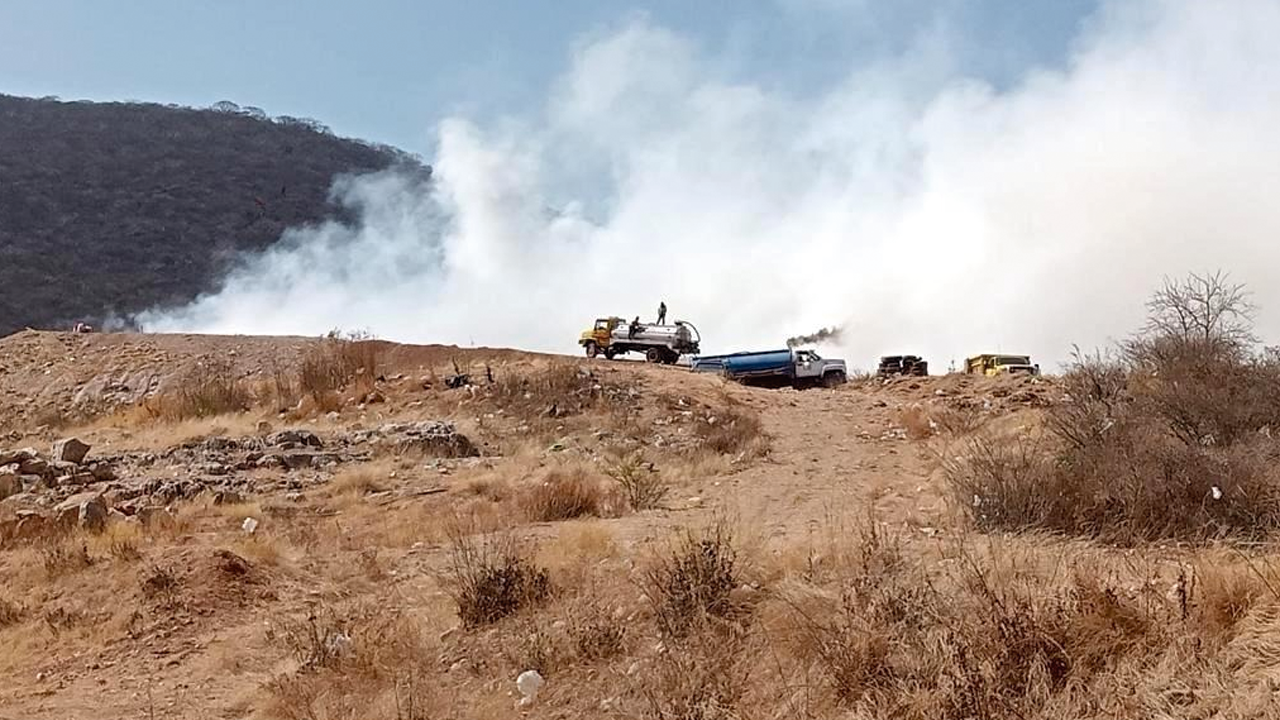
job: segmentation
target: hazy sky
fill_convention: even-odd
[[[476,2],[92,2],[0,0],[0,91],[71,98],[155,100],[205,106],[223,99],[324,122],[338,133],[396,144],[424,155],[438,171],[429,187],[389,174],[340,181],[333,192],[361,221],[295,229],[191,306],[143,314],[138,320],[152,330],[287,334],[362,328],[395,340],[495,345],[576,353],[577,334],[598,315],[651,316],[659,301],[700,327],[709,353],[778,346],[788,337],[836,324],[847,330],[835,351],[866,368],[879,354],[923,353],[935,368],[978,352],[1029,352],[1050,369],[1079,346],[1098,348],[1142,325],[1144,299],[1167,276],[1224,269],[1256,291],[1261,337],[1280,341],[1280,162],[1280,3],[1275,0],[1043,0],[870,0],[672,1],[641,8],[615,0]]]
[[[223,99],[264,108],[271,114],[315,117],[341,134],[392,143],[426,155],[434,154],[436,122],[449,115],[485,118],[539,107],[553,80],[564,71],[575,48],[627,25],[640,15],[695,42],[723,77],[802,95],[818,92],[856,67],[889,56],[918,51],[923,37],[933,53],[944,47],[957,72],[986,79],[998,87],[1022,75],[1030,65],[1059,66],[1093,3],[1085,0],[675,0],[641,3],[619,0],[534,0],[488,1],[368,0],[361,2],[326,0],[0,0],[0,93],[96,100],[132,99],[206,106]]]

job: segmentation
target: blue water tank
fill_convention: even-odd
[[[746,375],[763,374],[777,372],[790,372],[792,364],[792,355],[790,350],[778,350],[772,351],[745,353],[728,356],[722,360],[726,371],[733,375]]]

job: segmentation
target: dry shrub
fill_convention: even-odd
[[[915,440],[925,439],[933,435],[936,425],[926,408],[917,404],[897,411],[897,421],[900,426],[905,429],[908,438]]]
[[[270,624],[266,639],[297,662],[297,671],[276,676],[266,685],[274,701],[275,714],[291,720],[311,720],[315,718],[408,717],[425,718],[434,703],[421,679],[432,661],[419,626],[401,612],[382,603],[368,602],[339,608],[322,603],[311,608],[306,617],[277,619]]]
[[[932,409],[929,415],[939,430],[953,436],[967,436],[979,431],[985,423],[986,419],[980,409],[974,406],[963,406],[958,405]]]
[[[981,528],[1018,530],[1033,527],[1124,544],[1163,539],[1258,538],[1280,529],[1280,477],[1275,468],[1280,446],[1271,429],[1280,427],[1280,358],[1253,353],[1247,324],[1249,309],[1239,286],[1228,286],[1222,276],[1194,276],[1183,284],[1168,283],[1152,300],[1149,329],[1124,344],[1113,356],[1079,354],[1061,382],[1066,398],[1048,411],[1048,441],[1034,452],[1010,451],[989,438],[973,442],[969,461],[953,464],[948,473],[959,500]]]
[[[639,697],[640,717],[656,720],[725,720],[743,717],[743,710],[752,687],[753,676],[763,659],[756,646],[755,638],[743,628],[726,627],[719,632],[701,632],[684,637],[660,654],[636,684],[634,692]]]
[[[1199,591],[1197,582],[1184,577],[1170,587],[1153,579],[1154,567],[1130,566],[1125,573],[1111,567],[1099,556],[1081,553],[1046,559],[1044,547],[1021,553],[980,550],[963,542],[943,566],[908,563],[896,539],[868,526],[849,536],[851,562],[820,584],[789,584],[779,616],[771,622],[781,650],[801,663],[789,675],[816,673],[833,704],[858,717],[962,718],[1093,717],[1121,679],[1169,672],[1170,662],[1186,663],[1185,651],[1196,654],[1194,675],[1203,671],[1203,663],[1225,648],[1231,631],[1206,626],[1204,613],[1219,613],[1232,628],[1249,612],[1239,601],[1254,597],[1266,584],[1261,577],[1235,573],[1229,602]]]
[[[574,605],[569,613],[568,633],[577,657],[588,662],[609,659],[623,653],[626,649],[627,627],[623,620],[606,608],[592,596],[587,596]]]
[[[11,601],[6,598],[0,597],[0,629],[6,628],[15,624],[21,620],[23,613],[23,607]]]
[[[510,534],[500,533],[477,536],[467,533],[463,526],[450,529],[451,553],[442,578],[442,583],[457,607],[458,615],[465,627],[473,628],[494,623],[546,598],[550,590],[548,575],[544,569],[534,564],[530,556]]]
[[[381,478],[385,476],[385,469],[378,466],[361,465],[346,468],[336,474],[329,484],[329,493],[333,495],[352,495],[359,496],[382,491]]]
[[[174,607],[178,604],[181,582],[176,573],[168,566],[156,564],[145,568],[139,576],[139,584],[144,597],[157,603],[162,607]]]
[[[537,522],[553,522],[573,519],[585,516],[600,516],[604,497],[599,480],[580,466],[569,469],[556,468],[546,475],[545,480],[522,491],[517,501],[523,513],[529,520]]]
[[[731,456],[746,455],[758,456],[763,455],[767,447],[767,439],[761,422],[757,414],[735,408],[732,403],[727,403],[721,410],[697,415],[693,429],[694,435],[699,441],[699,448],[718,454]]]
[[[653,604],[660,631],[666,635],[678,637],[686,635],[710,619],[730,619],[740,611],[731,594],[741,583],[738,564],[738,555],[731,530],[725,522],[719,521],[701,532],[685,531],[668,553],[653,563],[644,576],[645,591]]]
[[[174,381],[170,389],[143,402],[143,409],[151,419],[172,422],[245,411],[251,407],[254,399],[246,384],[236,371],[233,363],[223,358],[210,357],[200,360],[181,373]]]
[[[322,410],[333,409],[334,394],[353,384],[371,388],[377,376],[382,346],[376,341],[362,335],[341,335],[334,331],[303,357],[298,370],[297,389],[308,397]]]
[[[659,507],[668,494],[670,488],[651,462],[646,462],[642,453],[635,452],[616,457],[608,465],[605,472],[620,488],[629,507],[635,512]]]
[[[499,371],[485,390],[486,397],[500,406],[527,420],[542,416],[551,420],[581,413],[596,406],[620,391],[614,384],[597,376],[596,372],[577,363],[566,361],[554,361],[545,366],[521,372],[511,370]]]
[[[40,552],[42,562],[46,576],[51,580],[74,573],[89,567],[93,564],[93,560],[83,542],[58,542],[44,546]]]

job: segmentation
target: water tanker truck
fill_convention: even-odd
[[[598,318],[592,328],[582,333],[579,342],[590,359],[602,354],[609,359],[632,352],[637,352],[643,355],[648,362],[674,364],[682,355],[699,353],[700,336],[696,328],[686,321],[676,321],[670,325],[663,325],[634,322],[630,323],[619,317]]]
[[[812,350],[798,350],[784,349],[779,350],[696,357],[691,361],[691,369],[700,372],[717,372],[728,378],[747,384],[775,386],[788,385],[798,388],[816,386],[833,387],[847,381],[846,361],[825,359]]]

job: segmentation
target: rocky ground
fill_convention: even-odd
[[[833,390],[754,390],[676,368],[441,347],[381,346],[377,376],[338,393],[328,408],[260,401],[247,411],[175,421],[138,414],[137,403],[164,393],[191,362],[230,356],[243,380],[262,385],[283,366],[295,369],[316,340],[27,333],[0,340],[5,436],[0,454],[0,718],[98,718],[777,717],[874,717],[909,695],[921,710],[892,712],[898,717],[981,717],[941,708],[952,689],[906,690],[903,684],[851,697],[822,670],[831,667],[793,611],[842,596],[834,574],[884,550],[863,540],[837,549],[830,541],[855,524],[897,537],[901,561],[940,587],[991,549],[960,517],[944,471],[978,432],[1014,440],[1038,435],[1043,409],[1065,399],[1053,378],[982,379],[959,376],[856,381]],[[752,609],[750,630],[682,635],[656,603],[654,574],[687,531],[732,527],[736,567],[726,599]],[[1079,676],[1109,699],[1088,716],[1117,717],[1158,708],[1164,717],[1246,717],[1272,700],[1263,651],[1188,696],[1118,691],[1125,674]],[[459,601],[460,565],[501,555],[493,538],[508,538],[522,553],[502,576],[539,600],[509,617],[477,623]],[[1024,570],[1116,561],[1078,544],[1034,539],[1000,541],[1032,554]],[[1172,548],[1126,559],[1119,576],[1138,575],[1170,592],[1187,555]],[[1080,708],[1050,682],[1042,707]],[[1042,597],[1054,597],[1062,572],[1044,569]],[[888,575],[842,587],[896,587]],[[651,502],[631,492],[636,487],[661,487]],[[730,676],[702,677],[700,667],[719,668]]]

